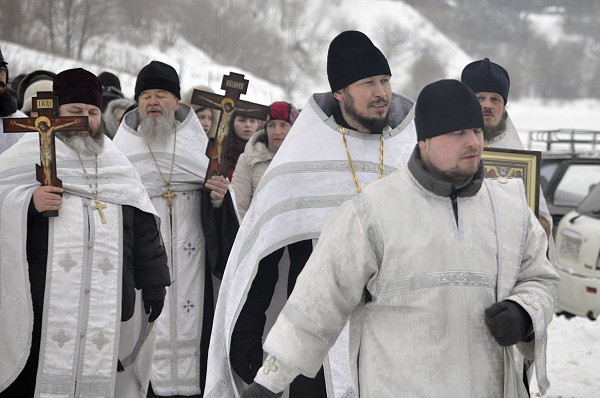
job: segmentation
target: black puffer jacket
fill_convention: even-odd
[[[146,213],[134,207],[128,206],[122,206],[123,222],[123,238],[124,258],[122,304],[122,322],[130,319],[133,314],[135,305],[135,293],[134,288],[141,289],[144,300],[162,300],[165,296],[165,287],[170,285],[170,278],[166,254],[155,218],[152,214]],[[48,219],[37,212],[31,201],[29,209],[27,231],[27,259],[29,266],[29,275],[34,313],[34,320],[41,321],[41,313],[43,309],[48,247]]]

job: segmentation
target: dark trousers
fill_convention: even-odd
[[[278,266],[284,252],[284,247],[264,257],[260,262],[258,269],[247,298],[234,329],[236,331],[253,331],[261,336],[265,323],[265,313],[270,304],[279,277]],[[290,261],[290,266],[288,275],[287,292],[288,298],[292,291],[298,277],[312,252],[312,240],[306,240],[287,245]],[[290,384],[290,398],[326,398],[326,391],[323,368],[322,367],[315,378],[310,378],[300,375]]]
[[[159,396],[154,393],[151,383],[150,384],[148,389],[147,398],[202,398],[202,395],[184,396],[176,395],[167,397]]]

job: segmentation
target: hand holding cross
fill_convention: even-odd
[[[38,92],[36,97],[32,97],[33,111],[37,112],[39,116],[35,118],[7,118],[3,119],[4,133],[31,132],[38,131],[40,139],[40,160],[41,166],[36,164],[36,179],[44,186],[52,186],[62,188],[62,181],[56,177],[55,146],[55,141],[54,134],[57,130],[70,131],[79,131],[88,129],[88,119],[83,117],[54,117],[54,113],[58,113],[57,97],[53,97],[52,92]],[[43,216],[50,217],[58,216],[58,211],[45,211]]]

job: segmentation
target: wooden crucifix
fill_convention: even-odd
[[[229,130],[230,123],[237,115],[249,117],[261,120],[265,120],[268,114],[268,107],[263,105],[245,101],[239,99],[240,95],[246,93],[249,81],[241,74],[230,72],[229,76],[224,74],[222,82],[221,89],[226,91],[224,96],[200,90],[194,89],[191,100],[191,104],[214,109],[221,110],[215,139],[209,141],[206,153],[209,158],[209,164],[207,172],[206,179],[216,175],[227,175],[229,167],[225,158],[224,148],[227,140],[230,139]]]
[[[54,133],[59,130],[66,131],[79,131],[88,129],[88,117],[55,117],[58,113],[58,98],[54,97],[52,92],[38,92],[36,97],[32,97],[32,111],[37,113],[39,117],[21,118],[4,118],[3,123],[4,133],[39,132],[40,158],[41,166],[36,163],[36,179],[44,186],[51,186],[62,187],[62,181],[56,176],[55,145]],[[47,211],[42,214],[46,217],[54,217],[58,216],[58,211]]]

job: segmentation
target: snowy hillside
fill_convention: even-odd
[[[459,46],[440,33],[433,24],[405,2],[388,0],[340,0],[329,2],[318,0],[305,0],[302,13],[294,16],[294,25],[284,29],[273,28],[273,34],[283,37],[292,47],[287,57],[272,60],[276,63],[289,63],[293,65],[287,78],[296,82],[294,90],[289,92],[280,86],[233,65],[224,65],[215,61],[202,50],[179,36],[172,47],[161,50],[156,39],[150,44],[139,46],[107,37],[97,42],[92,41],[83,53],[86,59],[102,59],[104,64],[93,64],[32,50],[15,43],[0,39],[0,45],[5,58],[9,64],[11,77],[41,68],[57,72],[70,68],[81,66],[95,73],[107,70],[117,74],[121,79],[124,95],[132,97],[137,73],[142,66],[155,59],[171,64],[180,73],[182,93],[196,85],[206,84],[219,93],[223,75],[232,71],[244,74],[250,82],[247,93],[242,99],[266,104],[283,99],[302,107],[313,92],[327,91],[326,60],[329,42],[342,30],[355,29],[365,32],[388,57],[393,75],[392,84],[395,92],[407,93],[404,88],[412,84],[414,63],[425,54],[437,58],[442,70],[429,81],[444,78],[459,78],[462,67],[472,60]],[[516,101],[511,98],[508,104],[509,111],[520,133],[535,129],[569,128],[600,129],[599,100],[583,99],[569,102],[559,101],[544,101],[533,98]],[[558,32],[556,18],[529,15],[530,22],[538,25],[537,33]],[[260,56],[260,50],[249,48],[247,56]],[[277,20],[277,15],[267,15],[267,19]],[[508,70],[512,77],[517,77],[517,72]],[[518,84],[510,89],[519,90]],[[414,89],[409,95],[416,96]]]
[[[444,75],[437,78],[458,77],[462,68],[470,59],[457,45],[449,40],[419,13],[405,3],[396,1],[346,0],[325,3],[319,0],[307,0],[297,30],[273,32],[282,35],[304,35],[311,39],[303,41],[303,48],[297,50],[310,55],[309,60],[292,52],[289,59],[277,60],[273,62],[289,62],[293,64],[289,78],[298,82],[296,91],[287,93],[280,87],[258,78],[234,65],[222,65],[211,59],[202,50],[191,45],[186,39],[178,38],[172,48],[162,51],[156,43],[139,47],[121,41],[104,38],[98,43],[91,42],[84,52],[84,59],[98,58],[106,61],[102,65],[85,63],[23,48],[18,44],[0,40],[0,44],[5,58],[9,63],[12,76],[38,69],[46,69],[56,72],[79,65],[96,73],[107,70],[121,77],[123,92],[132,97],[137,71],[154,58],[170,64],[180,73],[182,92],[197,84],[205,84],[219,92],[223,74],[233,71],[244,74],[251,82],[245,99],[265,103],[280,99],[290,100],[302,107],[312,92],[328,91],[326,72],[326,59],[329,42],[341,31],[351,29],[364,31],[388,57],[393,75],[392,83],[395,91],[402,91],[411,78],[410,67],[425,52],[435,55],[445,70]],[[118,65],[136,65],[130,71],[124,72]],[[314,68],[307,68],[304,64],[313,63]],[[249,50],[248,56],[254,56],[255,52]],[[314,69],[317,73],[306,72]]]
[[[251,74],[232,66],[219,65],[210,59],[200,50],[183,39],[179,39],[175,46],[164,52],[151,45],[136,47],[117,41],[104,43],[103,50],[104,59],[108,62],[104,65],[98,65],[65,58],[25,48],[20,45],[0,40],[0,44],[5,59],[9,64],[11,76],[39,69],[43,69],[56,72],[75,67],[82,67],[98,74],[103,71],[110,71],[119,76],[124,94],[129,97],[133,97],[135,84],[136,74],[128,73],[111,68],[108,61],[123,57],[132,57],[142,67],[152,60],[159,60],[171,65],[178,71],[181,81],[182,94],[187,90],[196,85],[202,84],[210,86],[216,91],[220,90],[222,76],[232,71],[244,74],[246,79],[250,81],[247,95],[242,98],[254,102],[269,103],[284,96],[283,90],[267,81],[257,78]]]

